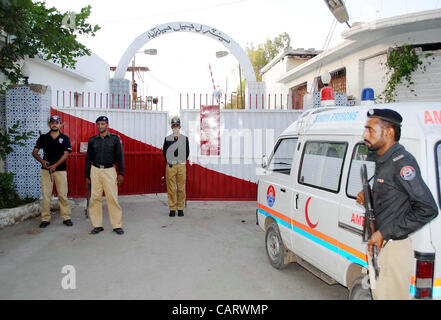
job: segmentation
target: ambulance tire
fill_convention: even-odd
[[[372,297],[370,289],[367,289],[363,287],[363,277],[359,277],[354,281],[352,285],[349,289],[349,300],[372,300]]]
[[[268,227],[266,231],[265,238],[265,246],[268,258],[270,262],[273,267],[280,270],[284,268],[288,265],[285,261],[285,255],[288,254],[283,242],[277,223],[273,221]]]

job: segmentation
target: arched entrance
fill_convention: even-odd
[[[162,35],[175,32],[190,32],[203,35],[211,38],[223,44],[236,58],[239,62],[243,71],[244,76],[247,82],[256,82],[256,77],[252,65],[245,51],[230,37],[224,33],[212,27],[201,24],[188,22],[171,22],[153,28],[142,34],[134,40],[124,53],[120,60],[114,75],[114,79],[124,79],[125,73],[130,62],[138,50],[142,48],[148,42]]]

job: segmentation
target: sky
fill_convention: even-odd
[[[93,25],[98,24],[101,28],[94,37],[79,37],[81,42],[112,66],[116,66],[127,48],[134,39],[148,30],[165,23],[179,21],[199,23],[218,29],[232,38],[245,50],[247,46],[260,44],[285,32],[291,36],[291,48],[313,48],[321,50],[334,47],[342,41],[341,33],[349,28],[346,24],[337,24],[328,45],[326,40],[334,19],[323,0],[164,0],[160,1],[142,0],[45,0],[47,6],[55,6],[60,12],[77,11],[90,4],[93,10],[88,21]],[[148,66],[150,71],[144,73],[142,79],[136,78],[139,95],[164,96],[164,108],[174,113],[179,109],[179,94],[205,94],[214,92],[208,65],[211,65],[215,85],[222,91],[229,94],[237,88],[239,81],[238,62],[232,54],[216,59],[215,52],[227,50],[222,44],[212,39],[192,33],[171,33],[156,38],[148,42],[142,49],[157,49],[157,55],[153,56],[140,53],[136,54],[136,66]],[[345,0],[349,15],[349,24],[356,22],[367,22],[384,18],[416,12],[441,8],[441,0]],[[127,73],[126,79],[131,79],[131,73]]]

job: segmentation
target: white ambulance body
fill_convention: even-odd
[[[370,299],[370,293],[364,282],[367,267],[366,245],[361,238],[364,216],[364,207],[355,202],[356,195],[362,190],[360,168],[363,163],[367,164],[369,178],[374,174],[375,162],[371,156],[377,153],[368,151],[362,140],[367,111],[372,108],[388,108],[398,111],[403,118],[400,143],[415,157],[420,167],[422,176],[440,208],[441,160],[441,102],[423,102],[419,103],[376,104],[353,107],[332,107],[307,110],[278,137],[273,151],[264,164],[258,184],[258,196],[257,223],[266,233],[266,250],[271,264],[279,270],[291,262],[297,262],[330,284],[337,282],[349,288],[349,299]],[[439,214],[435,219],[411,236],[415,257],[413,274],[409,280],[409,297],[441,299],[441,218]]]

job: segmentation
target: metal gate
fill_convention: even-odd
[[[256,169],[260,166],[262,154],[269,154],[278,135],[290,124],[296,120],[301,111],[289,110],[224,110],[220,111],[221,131],[220,144],[223,151],[228,144],[227,156],[223,153],[216,157],[202,155],[200,148],[200,117],[199,110],[181,110],[181,120],[183,132],[190,139],[190,157],[187,167],[187,178],[186,191],[188,200],[255,200],[257,195],[257,180]],[[86,197],[85,171],[86,144],[91,136],[98,134],[95,121],[98,116],[104,115],[108,117],[110,132],[119,135],[123,144],[125,163],[125,183],[118,188],[121,195],[160,193],[166,193],[165,174],[165,162],[162,151],[164,137],[171,132],[167,112],[155,110],[69,107],[59,106],[51,109],[51,113],[60,115],[63,123],[62,131],[70,137],[73,151],[67,161],[69,197]],[[231,135],[224,135],[227,131]],[[236,142],[240,143],[235,147]]]
[[[72,148],[72,152],[67,162],[69,197],[82,197],[86,196],[85,175],[85,162],[86,154],[80,150],[81,144],[88,141],[89,137],[97,134],[95,119],[100,115],[106,115],[109,119],[110,132],[118,135],[121,139],[124,151],[125,167],[125,182],[119,189],[119,194],[125,195],[136,194],[159,193],[166,192],[164,179],[165,163],[161,149],[158,145],[165,135],[168,121],[168,113],[159,111],[79,109],[73,108],[64,108],[60,109],[52,109],[52,113],[60,115],[63,123],[62,131],[70,137]],[[129,134],[136,131],[136,134]]]

